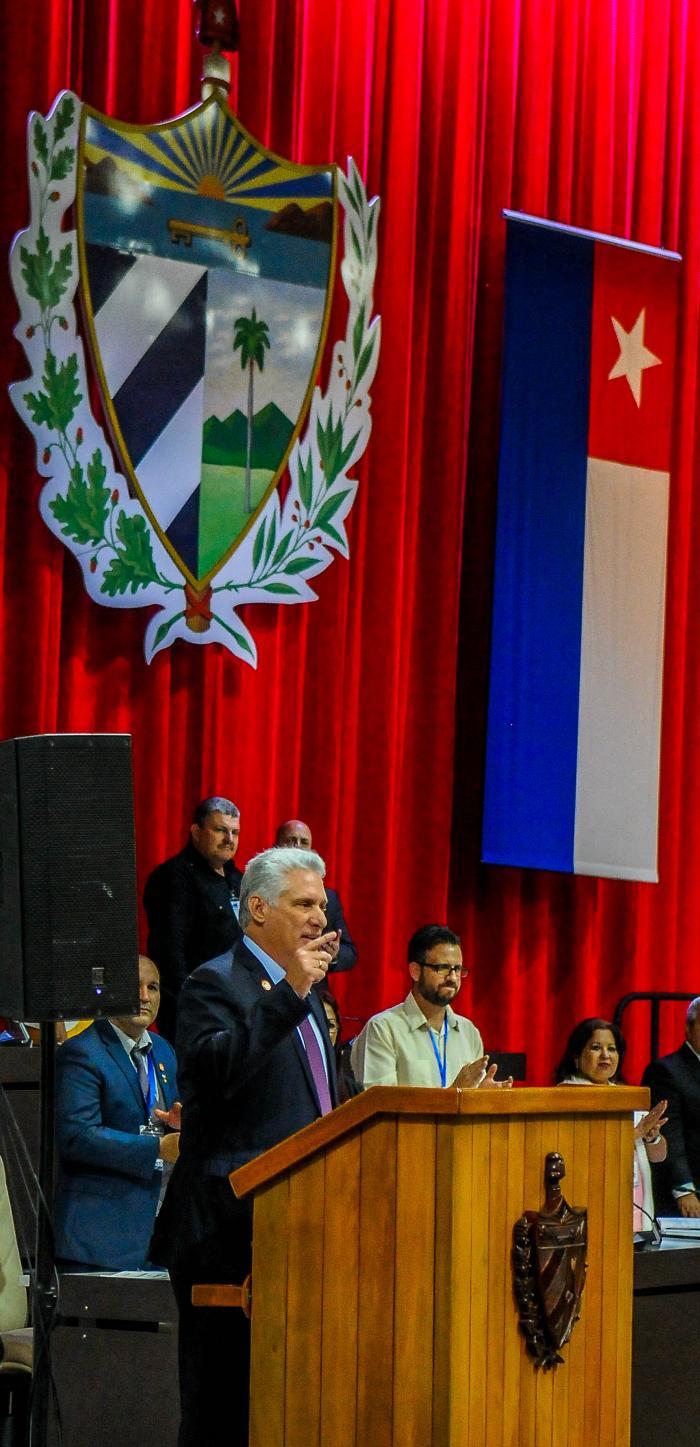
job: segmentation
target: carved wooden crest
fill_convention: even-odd
[[[560,1183],[566,1172],[562,1156],[555,1151],[546,1156],[544,1174],[546,1199],[542,1212],[525,1211],[514,1227],[512,1258],[515,1294],[520,1318],[520,1328],[525,1337],[529,1354],[546,1370],[563,1361],[560,1350],[569,1340],[575,1323],[578,1319],[587,1266],[587,1209],[569,1206],[562,1195]]]

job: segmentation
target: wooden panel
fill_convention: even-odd
[[[544,1159],[542,1141],[542,1120],[534,1118],[525,1122],[525,1144],[523,1174],[523,1210],[540,1209],[542,1201],[542,1168]],[[524,1338],[520,1335],[520,1381],[519,1426],[522,1441],[535,1445],[537,1441],[537,1376],[532,1359],[527,1355]],[[513,1406],[508,1400],[508,1427],[512,1434],[514,1421]],[[519,1441],[516,1434],[515,1443]]]
[[[600,1387],[603,1379],[601,1350],[603,1314],[607,1307],[607,1294],[611,1284],[604,1283],[605,1185],[605,1119],[599,1118],[590,1121],[588,1196],[588,1271],[582,1320],[585,1330],[585,1359],[583,1415],[586,1426],[596,1443],[600,1443],[601,1404],[604,1394]]]
[[[451,1121],[438,1124],[436,1136],[436,1233],[433,1383],[433,1441],[436,1447],[453,1447],[467,1441],[469,1383],[470,1285],[472,1198],[472,1137],[470,1125]]]
[[[632,1173],[634,1145],[633,1127],[628,1121],[621,1121],[617,1127],[620,1136],[619,1149],[620,1166],[619,1187],[620,1242],[617,1255],[618,1293],[617,1326],[614,1343],[617,1367],[616,1409],[614,1447],[629,1447],[631,1425],[632,1327],[633,1295],[633,1177]],[[612,1137],[616,1134],[616,1129],[611,1121],[608,1129]],[[613,1268],[608,1256],[606,1260],[606,1272]]]
[[[436,1128],[425,1121],[402,1120],[398,1127],[397,1153],[394,1321],[393,1447],[428,1447],[432,1440],[432,1383],[434,1280],[436,1237],[435,1189],[436,1181]]]
[[[556,1377],[561,1368],[545,1373],[539,1369],[536,1375],[536,1388],[535,1393],[536,1409],[536,1428],[535,1447],[552,1447],[554,1440]],[[544,1167],[546,1155],[558,1149],[559,1131],[559,1121],[544,1118],[542,1122],[541,1150],[538,1191],[538,1210],[545,1202]]]
[[[552,1445],[558,1447],[559,1442],[570,1442],[569,1421],[569,1405],[571,1374],[570,1342],[563,1348],[564,1365],[552,1373],[553,1379]],[[572,1189],[572,1171],[575,1118],[568,1117],[558,1122],[556,1148],[564,1160],[566,1173],[561,1183],[564,1197],[572,1207],[583,1203],[575,1199]],[[573,1335],[582,1335],[581,1322],[574,1329]]]
[[[324,1160],[320,1157],[306,1163],[304,1169],[293,1172],[290,1177],[287,1219],[288,1254],[286,1345],[285,1447],[314,1447],[321,1442],[320,1402],[321,1397],[322,1300],[324,1208]]]
[[[617,1385],[615,1369],[617,1357],[618,1306],[620,1285],[618,1263],[619,1247],[621,1243],[620,1228],[620,1184],[625,1175],[620,1157],[620,1124],[608,1121],[604,1127],[605,1139],[603,1208],[604,1218],[603,1251],[603,1306],[600,1331],[600,1349],[606,1385],[605,1391],[600,1394],[601,1409],[599,1433],[600,1447],[614,1447],[616,1436]],[[625,1215],[625,1234],[629,1237],[632,1232],[632,1192],[630,1188]],[[617,1249],[611,1254],[613,1242]]]
[[[241,1284],[236,1286],[219,1283],[206,1285],[202,1284],[193,1286],[191,1294],[192,1305],[198,1307],[210,1307],[243,1309],[248,1307],[249,1303],[247,1290]]]
[[[286,1310],[288,1255],[288,1237],[283,1225],[287,1217],[289,1193],[289,1179],[283,1179],[256,1195],[254,1206],[254,1229],[252,1266],[253,1286],[250,1447],[284,1447],[285,1378],[286,1362]]]
[[[607,1115],[649,1108],[649,1092],[646,1088],[616,1087],[615,1091],[602,1092],[599,1087],[519,1088],[511,1092],[485,1092],[435,1088],[376,1086],[319,1119],[231,1174],[230,1179],[236,1195],[243,1196],[278,1177],[295,1165],[321,1152],[334,1141],[348,1135],[372,1118],[406,1116],[429,1118],[462,1115],[491,1118],[499,1116],[552,1116],[586,1114]]]
[[[502,1119],[490,1122],[489,1159],[488,1227],[489,1242],[486,1303],[487,1308],[485,1340],[488,1344],[485,1380],[486,1392],[486,1442],[500,1444],[503,1438],[505,1415],[503,1359],[505,1336],[506,1300],[510,1304],[511,1292],[510,1255],[512,1226],[504,1209],[508,1174],[508,1136],[512,1122]]]
[[[622,1086],[602,1092],[599,1086],[563,1086],[540,1088],[519,1087],[507,1092],[458,1091],[460,1115],[496,1117],[509,1116],[561,1117],[581,1114],[601,1116],[629,1113],[635,1110],[648,1109],[649,1093],[646,1088]],[[456,1092],[445,1091],[442,1095],[449,1095]]]
[[[631,1154],[630,1091],[592,1089],[517,1092],[506,1109],[472,1108],[459,1093],[458,1111],[375,1113],[305,1157],[282,1187],[275,1233],[271,1203],[279,1187],[263,1190],[260,1221],[267,1243],[263,1253],[256,1205],[256,1255],[254,1259],[254,1344],[261,1342],[267,1361],[254,1367],[254,1390],[265,1416],[250,1447],[526,1447],[579,1447],[587,1439],[602,1447],[628,1447],[631,1288]],[[539,1209],[544,1201],[543,1159],[558,1148],[568,1167],[562,1190],[572,1205],[589,1207],[589,1269],[581,1319],[563,1352],[565,1363],[549,1373],[537,1372],[518,1330],[511,1275],[512,1228],[523,1209]],[[257,1321],[258,1260],[278,1304],[288,1265],[286,1357],[278,1309],[264,1301]],[[395,1096],[458,1096],[458,1092],[396,1091]],[[533,1107],[556,1094],[560,1115]],[[283,1373],[287,1384],[282,1407],[279,1386]],[[533,1097],[521,1111],[519,1095]]]
[[[568,1424],[568,1435],[559,1438],[573,1446],[586,1440],[584,1416],[584,1377],[586,1357],[586,1318],[588,1285],[585,1285],[582,1298],[581,1319],[574,1327],[571,1340],[562,1354],[565,1359],[565,1382],[557,1384],[566,1403],[566,1420]],[[589,1157],[590,1127],[588,1121],[579,1117],[560,1125],[560,1148],[565,1159],[567,1174],[563,1182],[564,1195],[573,1207],[587,1207],[589,1202]]]
[[[323,1248],[323,1319],[321,1405],[322,1439],[324,1447],[355,1447],[356,1429],[357,1355],[361,1142],[358,1135],[328,1149],[325,1167],[325,1224]]]
[[[392,1404],[392,1373],[394,1330],[394,1277],[396,1210],[396,1168],[397,1126],[395,1120],[378,1120],[366,1127],[361,1136],[359,1267],[357,1417],[356,1447],[391,1447],[393,1440]]]
[[[523,1351],[523,1341],[519,1331],[517,1309],[512,1289],[512,1273],[511,1260],[513,1227],[524,1209],[524,1172],[526,1120],[515,1120],[509,1125],[508,1154],[503,1199],[506,1237],[503,1246],[506,1277],[504,1284],[504,1331],[502,1361],[503,1412],[500,1437],[496,1441],[504,1447],[520,1447],[521,1395],[521,1370]]]
[[[436,1116],[455,1116],[459,1114],[462,1091],[442,1088],[374,1086],[328,1113],[232,1173],[229,1179],[236,1196],[244,1196],[328,1147],[333,1142],[353,1133],[357,1128],[376,1118],[408,1115],[430,1119]]]
[[[470,1280],[470,1330],[468,1438],[469,1447],[475,1447],[486,1442],[486,1382],[489,1357],[487,1331],[488,1298],[489,1213],[491,1124],[487,1120],[476,1119],[471,1123],[472,1139],[472,1167],[473,1181]]]

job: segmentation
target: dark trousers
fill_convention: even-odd
[[[203,1177],[185,1172],[178,1162],[156,1223],[150,1255],[168,1268],[179,1312],[179,1369],[181,1420],[178,1447],[215,1447],[219,1442],[228,1447],[248,1447],[250,1352],[250,1323],[239,1308],[194,1308],[191,1303],[192,1285],[222,1282],[239,1286],[250,1271],[252,1232],[250,1207],[234,1197],[227,1177]]]
[[[181,1421],[177,1447],[202,1447],[221,1443],[228,1447],[248,1447],[249,1382],[250,1364],[250,1323],[241,1311],[234,1308],[201,1308],[191,1306],[192,1275],[174,1270],[170,1274],[179,1312],[179,1340],[178,1351]]]

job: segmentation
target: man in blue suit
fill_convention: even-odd
[[[274,847],[250,860],[242,880],[239,918],[244,937],[231,951],[197,968],[183,984],[178,1011],[177,1045],[183,1103],[181,1152],[154,1234],[154,1259],[167,1263],[179,1308],[179,1362],[182,1417],[178,1447],[200,1447],[225,1441],[228,1447],[248,1444],[249,1327],[241,1311],[191,1307],[192,1284],[222,1281],[240,1283],[250,1269],[252,1232],[249,1202],[235,1199],[228,1178],[230,1172],[333,1108],[338,1102],[334,1057],[323,1007],[313,987],[324,979],[336,952],[337,934],[326,929],[325,865],[317,853]]]
[[[96,1020],[88,1029],[62,1046],[57,1053],[56,1123],[59,1169],[54,1208],[55,1255],[63,1264],[113,1271],[146,1267],[149,1243],[166,1175],[178,1155],[180,1106],[177,1100],[176,1063],[173,1047],[148,1029],[155,1021],[160,1000],[159,973],[153,962],[142,955],[139,959],[140,1012],[132,1017]]]

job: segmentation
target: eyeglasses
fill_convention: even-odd
[[[462,965],[446,964],[439,964],[423,963],[422,968],[431,970],[432,972],[447,976],[451,974],[455,974],[459,977],[468,975],[468,968]]]

